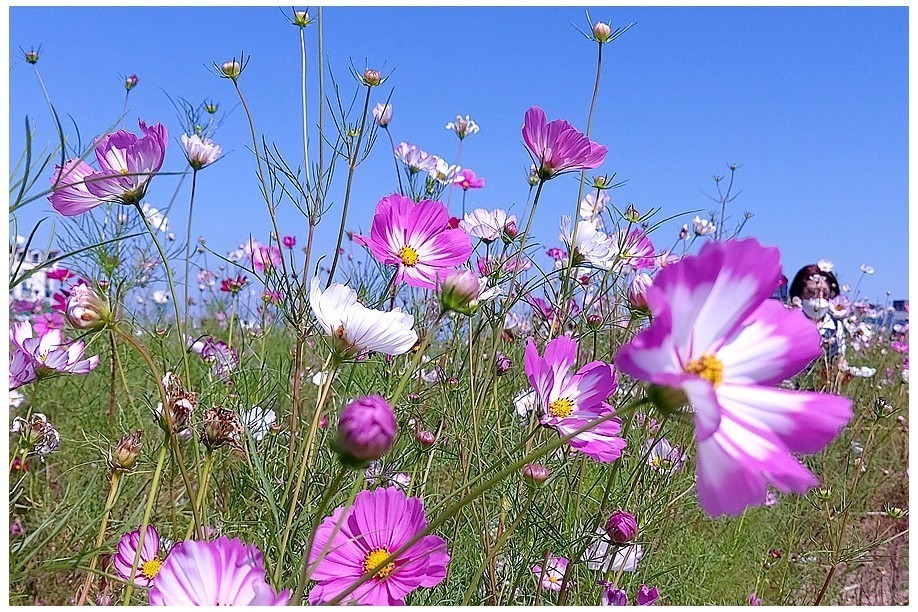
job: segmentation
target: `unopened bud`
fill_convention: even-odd
[[[136,74],[132,74],[126,78],[124,84],[127,91],[129,91],[134,88],[138,84],[139,80],[138,76]]]
[[[382,396],[374,395],[354,400],[345,407],[339,419],[336,439],[334,446],[342,462],[348,467],[361,467],[381,457],[391,448],[396,432],[396,422],[392,407]]]
[[[647,388],[647,395],[658,409],[664,414],[672,414],[678,412],[689,403],[685,394],[681,389],[657,385],[649,385]]]
[[[292,23],[300,27],[306,27],[311,23],[308,12],[304,11],[295,11]]]
[[[440,287],[439,298],[442,312],[447,312],[451,311],[470,316],[477,310],[480,284],[478,277],[475,273],[469,270],[460,269],[451,271],[446,275]]]
[[[446,386],[451,390],[455,390],[459,388],[460,381],[455,377],[449,377],[446,381]]]
[[[514,241],[518,234],[518,229],[516,221],[510,219],[505,225],[503,229],[502,236],[505,243],[509,244]]]
[[[639,273],[631,281],[628,292],[628,299],[633,309],[644,311],[648,311],[648,305],[646,297],[647,290],[652,286],[652,279],[647,273]]]
[[[600,43],[604,43],[608,41],[611,35],[611,30],[610,25],[602,22],[598,22],[592,27],[593,35],[595,40]]]
[[[419,430],[415,432],[415,438],[420,445],[426,448],[432,446],[436,441],[436,437],[433,433],[428,430]]]
[[[86,284],[80,283],[72,288],[66,304],[66,315],[69,322],[74,328],[85,331],[101,329],[112,320],[112,314],[107,304]]]
[[[638,531],[638,526],[635,517],[630,513],[619,510],[610,515],[606,523],[605,528],[607,534],[612,542],[618,545],[622,545],[630,543],[636,538]]]
[[[240,76],[242,68],[240,64],[234,59],[224,63],[221,67],[221,71],[224,76],[231,79],[235,79]]]
[[[30,64],[36,64],[39,58],[39,54],[38,51],[34,49],[30,49],[29,51],[25,51],[24,54],[25,60]]]
[[[588,326],[592,329],[597,329],[601,327],[603,322],[603,317],[597,313],[593,313],[588,315],[586,320]]]
[[[143,434],[143,430],[138,429],[131,433],[124,435],[119,443],[110,453],[108,460],[109,467],[114,471],[130,471],[136,465],[141,451],[142,445],[141,439]]]
[[[372,69],[366,69],[363,75],[362,79],[365,85],[370,87],[377,86],[382,83],[382,78],[380,72],[376,70]]]
[[[548,479],[549,475],[549,470],[540,464],[530,463],[524,466],[522,470],[523,477],[527,480],[537,485],[540,485]]]

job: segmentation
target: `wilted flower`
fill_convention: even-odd
[[[220,156],[222,152],[221,147],[217,145],[210,139],[203,139],[197,134],[192,135],[182,134],[181,139],[186,158],[190,166],[195,170],[199,170],[215,162]]]
[[[626,591],[618,588],[611,583],[606,581],[598,581],[597,584],[604,587],[601,601],[601,605],[608,606],[627,606],[628,604]]]
[[[391,448],[396,432],[395,416],[392,408],[384,398],[378,395],[371,395],[351,402],[344,408],[339,419],[335,448],[342,462],[351,467],[359,467],[379,458]]]
[[[311,24],[312,22],[309,15],[307,11],[294,11],[292,21],[293,24],[299,27],[305,27]]]
[[[497,352],[495,359],[496,376],[502,376],[508,372],[512,366],[512,362],[510,358],[501,352]]]
[[[391,121],[393,112],[391,103],[377,103],[372,110],[372,112],[374,119],[379,126],[386,129]]]
[[[215,449],[227,445],[240,450],[242,446],[243,427],[239,417],[234,411],[221,407],[213,407],[204,410],[202,414],[202,427],[200,437],[201,442],[209,449]]]
[[[660,598],[657,587],[649,587],[646,585],[641,585],[637,595],[637,604],[641,606],[652,605]]]
[[[28,420],[19,416],[14,418],[11,425],[10,433],[19,433],[19,446],[24,450],[43,456],[49,454],[58,448],[60,441],[59,433],[50,423],[45,415],[41,413],[33,413]]]
[[[130,433],[123,436],[117,446],[111,450],[108,459],[108,463],[110,468],[115,471],[130,471],[136,464],[139,457],[142,446],[141,440],[143,433],[143,429],[138,429]]]
[[[457,115],[455,121],[447,123],[445,127],[448,130],[454,131],[461,141],[471,134],[479,133],[479,126],[475,121],[471,120],[469,114],[464,117]]]
[[[25,60],[30,64],[36,64],[39,59],[39,51],[33,48],[23,52]]]
[[[191,417],[198,404],[197,394],[186,390],[180,379],[170,371],[163,376],[162,383],[165,390],[167,402],[166,411],[160,402],[157,407],[157,414],[161,417],[163,428],[171,424],[172,432],[183,438],[190,437],[191,433],[190,425]]]

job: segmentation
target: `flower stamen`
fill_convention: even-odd
[[[389,557],[390,553],[385,547],[373,549],[369,552],[362,563],[365,572],[373,571],[387,558]],[[376,574],[376,578],[382,580],[386,579],[392,572],[395,568],[395,562],[390,562],[381,568]]]
[[[141,574],[146,578],[150,580],[154,579],[160,570],[162,562],[157,556],[151,559],[142,563],[139,569]]]
[[[411,267],[414,267],[419,262],[419,256],[416,250],[407,245],[400,248],[397,254],[401,259],[404,265]]]
[[[551,402],[548,409],[549,416],[557,418],[566,418],[570,416],[575,405],[571,399],[564,397],[565,398],[560,398]]]
[[[685,372],[696,375],[712,383],[716,388],[723,380],[723,364],[715,355],[705,354],[697,359],[690,361],[685,367]]]

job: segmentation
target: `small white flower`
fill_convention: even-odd
[[[447,123],[445,127],[448,130],[454,131],[461,140],[472,134],[479,132],[479,126],[475,121],[471,120],[469,114],[464,117],[457,115],[455,121]]]
[[[531,390],[527,391],[523,391],[514,398],[514,402],[515,414],[520,418],[525,420],[536,408],[538,399],[535,390]]]
[[[155,290],[153,293],[153,298],[154,302],[161,305],[165,304],[169,301],[170,297],[169,293],[163,290]]]
[[[442,185],[447,185],[451,184],[456,176],[461,170],[461,166],[455,165],[451,165],[443,159],[437,156],[430,156],[436,160],[434,166],[428,170],[428,175]]]
[[[861,264],[860,269],[864,274],[871,275],[875,273],[875,271],[874,267],[867,264]]]
[[[834,263],[832,261],[824,259],[817,260],[817,267],[823,272],[827,273],[832,271],[834,267]]]
[[[209,139],[203,139],[196,134],[192,135],[182,134],[181,139],[185,154],[190,166],[196,170],[199,170],[217,161],[222,153],[221,148]]]
[[[381,311],[365,307],[357,301],[357,293],[345,285],[334,282],[328,289],[321,291],[318,278],[313,278],[310,284],[310,306],[320,325],[331,338],[337,350],[346,354],[356,354],[366,351],[378,352],[389,355],[400,355],[409,351],[418,339],[417,333],[413,330],[414,320],[412,315],[403,311],[398,307],[390,311]]]
[[[599,195],[597,198],[596,193],[592,192],[585,195],[580,203],[579,212],[581,219],[586,220],[592,220],[596,221],[597,227],[602,228],[602,214],[606,207],[610,201],[610,197],[603,191],[599,191]]]
[[[617,546],[611,541],[603,528],[598,527],[595,534],[596,538],[586,551],[584,557],[587,563],[587,567],[592,570],[605,572],[614,571],[634,572],[644,553],[641,545],[633,545],[625,547]]]
[[[489,277],[479,277],[479,295],[477,300],[479,304],[489,301],[503,294],[503,289],[498,286],[489,287]]]
[[[509,222],[517,223],[517,219],[515,215],[508,216],[506,211],[502,209],[496,209],[489,211],[483,208],[477,208],[465,215],[464,219],[459,222],[459,228],[473,237],[479,238],[486,242],[490,242],[500,238],[506,226]]]
[[[275,411],[271,409],[265,409],[258,406],[254,406],[244,413],[241,418],[242,422],[249,430],[253,438],[257,441],[264,439],[277,419]]]
[[[560,237],[568,249],[574,249],[579,256],[594,266],[606,270],[611,269],[618,252],[617,247],[609,236],[598,229],[595,221],[589,220],[578,221],[576,235],[571,228],[571,220],[569,216],[562,216],[561,221],[561,233]],[[572,239],[577,240],[572,245]]]
[[[381,103],[377,103],[372,110],[373,117],[378,125],[383,128],[387,127],[391,120],[392,116],[392,106],[389,102],[385,104]]]
[[[322,386],[327,382],[329,373],[327,370],[323,370],[316,373],[312,376],[311,381],[315,386]]]
[[[141,210],[146,220],[153,229],[164,233],[168,231],[169,223],[167,217],[157,209],[144,202],[141,207]]]
[[[700,237],[713,234],[716,230],[716,227],[713,222],[707,219],[703,219],[696,215],[693,219],[693,230],[696,236]]]

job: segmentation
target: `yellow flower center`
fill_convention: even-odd
[[[419,258],[418,252],[410,246],[405,245],[399,250],[397,254],[401,258],[404,265],[411,267],[415,266],[418,262]]]
[[[123,175],[128,175],[129,173],[128,169],[121,169],[120,168],[119,173]]]
[[[715,355],[705,354],[699,358],[688,363],[685,367],[685,372],[696,375],[711,382],[716,388],[723,380],[723,364]]]
[[[150,580],[154,579],[161,567],[162,561],[157,557],[144,562],[140,567],[140,573],[145,577]]]
[[[368,572],[376,569],[385,559],[389,557],[390,553],[386,548],[378,548],[370,551],[367,555],[363,562],[364,571]],[[390,562],[377,571],[376,578],[381,580],[387,578],[395,568],[394,562]]]
[[[571,415],[574,407],[574,403],[571,399],[564,397],[550,402],[548,412],[551,417],[565,418]]]

